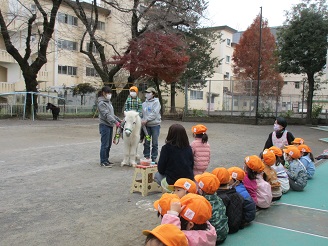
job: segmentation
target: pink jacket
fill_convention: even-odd
[[[255,203],[257,203],[257,184],[256,179],[252,180],[249,179],[247,174],[246,174],[243,180],[243,183],[245,187]]]
[[[216,244],[217,235],[214,227],[208,222],[207,221],[208,227],[210,229],[204,230],[182,230],[186,236],[188,240],[188,245],[191,246],[215,246]],[[180,218],[177,216],[169,214],[165,214],[162,219],[161,225],[162,224],[171,224],[175,225],[181,229],[181,225]]]
[[[209,165],[210,161],[210,145],[207,143],[202,144],[202,139],[200,138],[195,138],[193,142],[191,143],[191,147],[193,152],[194,160],[194,175],[201,174],[206,170]]]

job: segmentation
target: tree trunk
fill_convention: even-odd
[[[176,95],[175,87],[176,89],[175,83],[171,83],[170,88],[171,86],[170,90],[171,88],[171,106],[170,113],[176,113],[175,102],[175,93]]]
[[[164,112],[164,107],[161,93],[159,85],[159,82],[157,77],[156,76],[153,80],[156,86],[156,87],[158,94],[159,101],[161,106],[161,110],[160,111],[162,116]]]
[[[26,91],[29,92],[38,92],[37,89],[37,76],[36,74],[32,72],[30,68],[27,68],[25,72],[23,72],[23,76],[25,81]],[[28,117],[32,117],[32,101],[31,94],[27,94],[26,103],[26,116]],[[37,97],[35,94],[33,97],[34,112],[36,115],[38,105],[37,101]]]
[[[81,107],[83,104],[83,94],[79,95],[81,96]]]
[[[312,73],[307,73],[309,88],[308,87],[307,104],[307,116],[306,121],[309,125],[310,124],[312,123],[312,108],[314,89],[314,74]]]

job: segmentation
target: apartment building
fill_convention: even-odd
[[[43,92],[46,91],[58,91],[63,88],[68,87],[72,87],[78,84],[87,82],[99,87],[101,80],[87,56],[81,53],[80,49],[88,50],[88,35],[86,35],[82,45],[81,41],[85,32],[85,27],[81,21],[76,16],[71,7],[64,3],[62,3],[58,12],[55,28],[52,39],[49,44],[47,58],[47,62],[38,73],[38,89]],[[39,39],[38,29],[42,28],[42,18],[41,14],[37,9],[33,1],[24,0],[20,2],[16,0],[0,0],[2,12],[6,17],[9,24],[8,28],[12,37],[13,42],[16,48],[24,55],[25,45],[25,40],[27,33],[26,23],[28,16],[32,13],[37,13],[37,18],[33,27],[31,41],[32,54],[30,59],[31,63],[37,56],[37,47]],[[117,51],[124,47],[129,38],[128,23],[114,10],[99,6],[98,9],[99,14],[96,35],[105,47],[105,53],[109,60],[113,54],[111,46],[106,44],[115,45]],[[6,50],[2,36],[0,34],[0,92],[25,91],[25,85],[24,79],[17,63]],[[92,7],[90,3],[86,2],[81,2],[86,14],[91,17]],[[47,12],[51,10],[51,0],[44,0],[39,2]],[[94,47],[92,52],[98,60],[99,55]]]

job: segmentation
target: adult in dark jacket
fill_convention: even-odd
[[[158,171],[155,175],[155,180],[160,184],[167,183],[168,185],[172,185],[180,178],[188,178],[194,181],[193,169],[194,163],[192,150],[189,141],[185,128],[179,124],[174,124],[170,126],[166,140],[166,144],[162,147],[158,163]]]
[[[281,117],[277,117],[274,123],[273,132],[269,134],[269,136],[265,144],[264,149],[267,149],[273,146],[275,146],[281,149],[282,149],[287,145],[291,145],[293,140],[294,140],[294,137],[292,133],[286,130],[287,124],[287,122],[285,118]]]

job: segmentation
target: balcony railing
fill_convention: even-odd
[[[17,63],[13,57],[5,50],[0,49],[0,62],[16,63]]]
[[[0,82],[0,93],[14,92],[15,90],[15,84],[10,84],[6,82]]]

